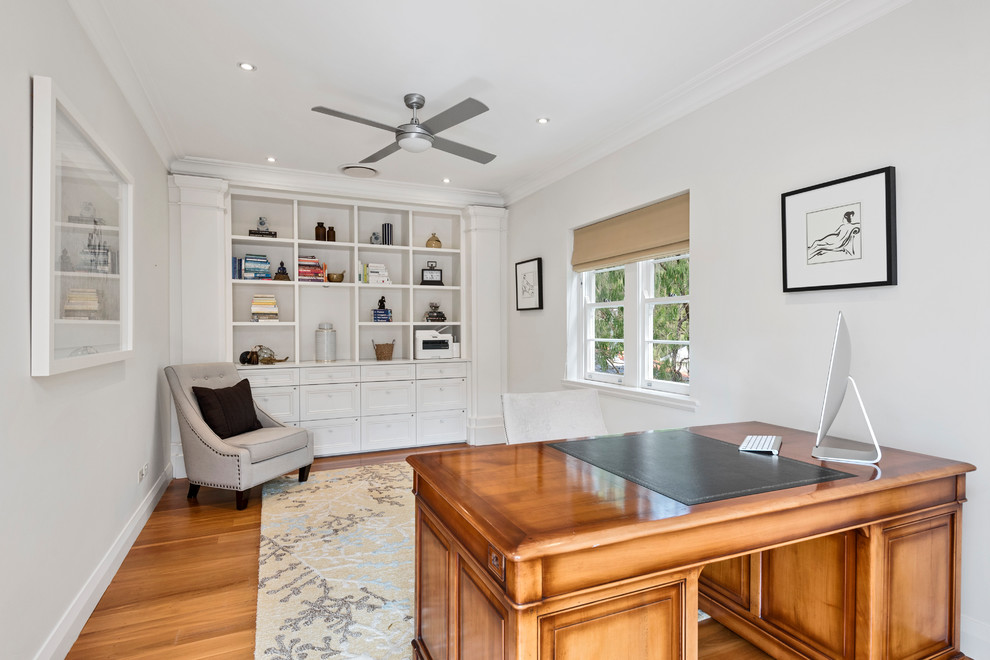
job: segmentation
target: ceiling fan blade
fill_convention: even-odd
[[[344,119],[367,125],[373,127],[379,128],[394,133],[397,127],[389,126],[385,124],[346,113],[321,106],[312,107],[313,111]]]
[[[400,148],[397,142],[394,142],[368,157],[360,161],[360,163],[374,163],[391,154],[399,150]]]
[[[490,153],[439,137],[434,137],[433,147],[442,151],[474,161],[482,164],[486,164],[493,160],[496,156]]]
[[[489,108],[484,104],[473,98],[468,98],[463,101],[451,107],[428,120],[420,125],[434,135],[439,132],[486,112]]]

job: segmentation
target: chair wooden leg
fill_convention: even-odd
[[[306,482],[308,479],[310,471],[312,464],[299,468],[299,473],[298,482]]]
[[[244,510],[248,505],[250,497],[250,488],[242,491],[236,491],[236,506],[237,510]]]
[[[187,499],[193,499],[197,497],[201,485],[190,483],[189,488],[187,495]]]

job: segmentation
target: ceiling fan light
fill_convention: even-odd
[[[406,151],[414,153],[420,153],[432,148],[433,141],[431,137],[420,133],[403,133],[398,138],[398,143],[399,147]]]

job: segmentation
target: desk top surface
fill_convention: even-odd
[[[916,486],[940,480],[941,493],[931,501],[964,499],[963,481],[957,485],[954,478],[976,468],[970,464],[885,447],[879,467],[819,461],[811,457],[815,436],[808,432],[756,422],[690,427],[692,433],[737,444],[748,434],[775,434],[783,437],[780,455],[815,465],[822,465],[850,473],[852,477],[688,506],[542,443],[490,446],[413,455],[407,459],[419,479],[425,480],[469,524],[510,555],[517,558],[575,547],[617,542],[640,536],[714,525],[755,517],[778,519],[777,525],[789,525],[788,512],[806,508],[810,516],[816,504],[857,497],[847,525],[853,527],[893,510],[924,504]],[[835,527],[834,508],[821,507],[832,519],[828,523]]]

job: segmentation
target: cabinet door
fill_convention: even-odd
[[[314,440],[314,452],[316,456],[325,456],[358,452],[361,450],[360,433],[360,419],[355,417],[328,420],[310,421],[301,422],[300,425],[312,433]]]
[[[300,420],[306,420],[325,419],[360,415],[360,383],[344,383],[342,384],[312,385],[301,386],[300,399]]]
[[[417,392],[417,410],[421,412],[456,409],[465,407],[467,398],[466,383],[466,378],[449,378],[444,379],[420,380],[416,382]]]
[[[299,408],[298,387],[264,387],[251,390],[255,403],[272,417],[282,422],[294,422],[299,420],[298,413]]]
[[[361,419],[361,450],[366,451],[373,451],[411,446],[415,445],[416,431],[416,414],[405,414],[369,416]]]
[[[466,442],[466,409],[456,410],[432,411],[417,414],[417,444],[424,446],[447,443]]]
[[[361,407],[362,415],[373,415],[403,413],[411,413],[416,411],[415,382],[410,380],[408,381],[389,381],[366,383],[361,383]]]

